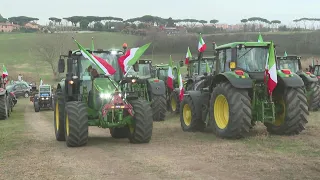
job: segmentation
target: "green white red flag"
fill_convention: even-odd
[[[188,47],[186,55],[185,64],[189,64],[189,61],[192,57],[192,55],[190,51],[189,47]]]
[[[200,52],[204,52],[206,49],[206,45],[202,37],[201,33],[200,32],[198,47],[198,51]]]
[[[2,74],[2,78],[6,78],[8,76],[8,72],[4,64],[2,68],[3,73]]]
[[[265,72],[265,80],[267,80],[267,86],[269,94],[272,95],[273,90],[276,88],[277,84],[277,76],[276,65],[274,49],[274,45],[273,40],[270,45],[268,54],[266,63]]]
[[[84,49],[76,40],[74,40],[78,46],[83,56],[89,60],[105,73],[105,75],[111,75],[115,74],[116,70],[105,60],[104,59],[89,53],[89,52]]]
[[[126,53],[118,59],[118,61],[119,65],[123,72],[125,74],[130,66],[133,66],[143,54],[148,48],[149,47],[151,43],[149,43],[140,47],[134,48],[132,48],[126,51]]]
[[[168,70],[167,85],[172,91],[174,89],[173,84],[174,84],[173,81],[174,77],[173,75],[173,71],[172,58],[170,54],[169,65]]]
[[[180,71],[180,68],[178,68],[178,73],[177,71],[178,75],[178,79],[180,94],[179,92],[179,97],[180,101],[182,101],[184,97],[184,90],[182,78]]]

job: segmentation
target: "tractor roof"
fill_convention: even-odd
[[[216,50],[229,48],[233,48],[237,46],[238,45],[242,45],[250,47],[266,47],[272,43],[270,42],[234,42],[230,43],[218,46],[216,49]]]
[[[102,52],[100,53],[105,52],[110,53],[115,52],[119,53],[119,52],[123,53],[124,52],[120,49],[106,49],[108,50],[104,49],[97,49],[93,51],[96,52]],[[80,52],[80,49],[75,49],[77,50],[72,51],[72,54],[79,52]],[[91,49],[87,48],[84,49],[90,53],[92,52]]]

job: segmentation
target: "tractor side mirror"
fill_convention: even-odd
[[[65,69],[65,63],[64,59],[59,59],[58,66],[58,72],[60,73],[64,73]]]
[[[133,70],[136,72],[139,72],[139,65],[137,61],[133,66]]]
[[[184,63],[182,59],[180,62],[179,60],[179,66],[182,67],[184,66]]]

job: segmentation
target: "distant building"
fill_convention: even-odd
[[[34,29],[39,29],[39,25],[33,22],[30,22],[24,25],[26,26],[23,27],[27,28]]]
[[[20,28],[20,26],[18,25],[12,24],[14,23],[0,23],[0,32],[13,32],[11,31],[16,30]]]

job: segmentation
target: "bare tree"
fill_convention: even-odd
[[[56,33],[52,34],[49,34],[45,36],[47,37],[40,40],[42,41],[36,42],[35,47],[29,50],[33,53],[31,54],[36,57],[38,61],[44,62],[50,65],[53,75],[54,79],[56,80],[59,78],[58,75],[57,67],[59,56],[67,50],[65,50],[68,46],[68,40],[71,41],[71,38],[69,34],[65,33]]]

